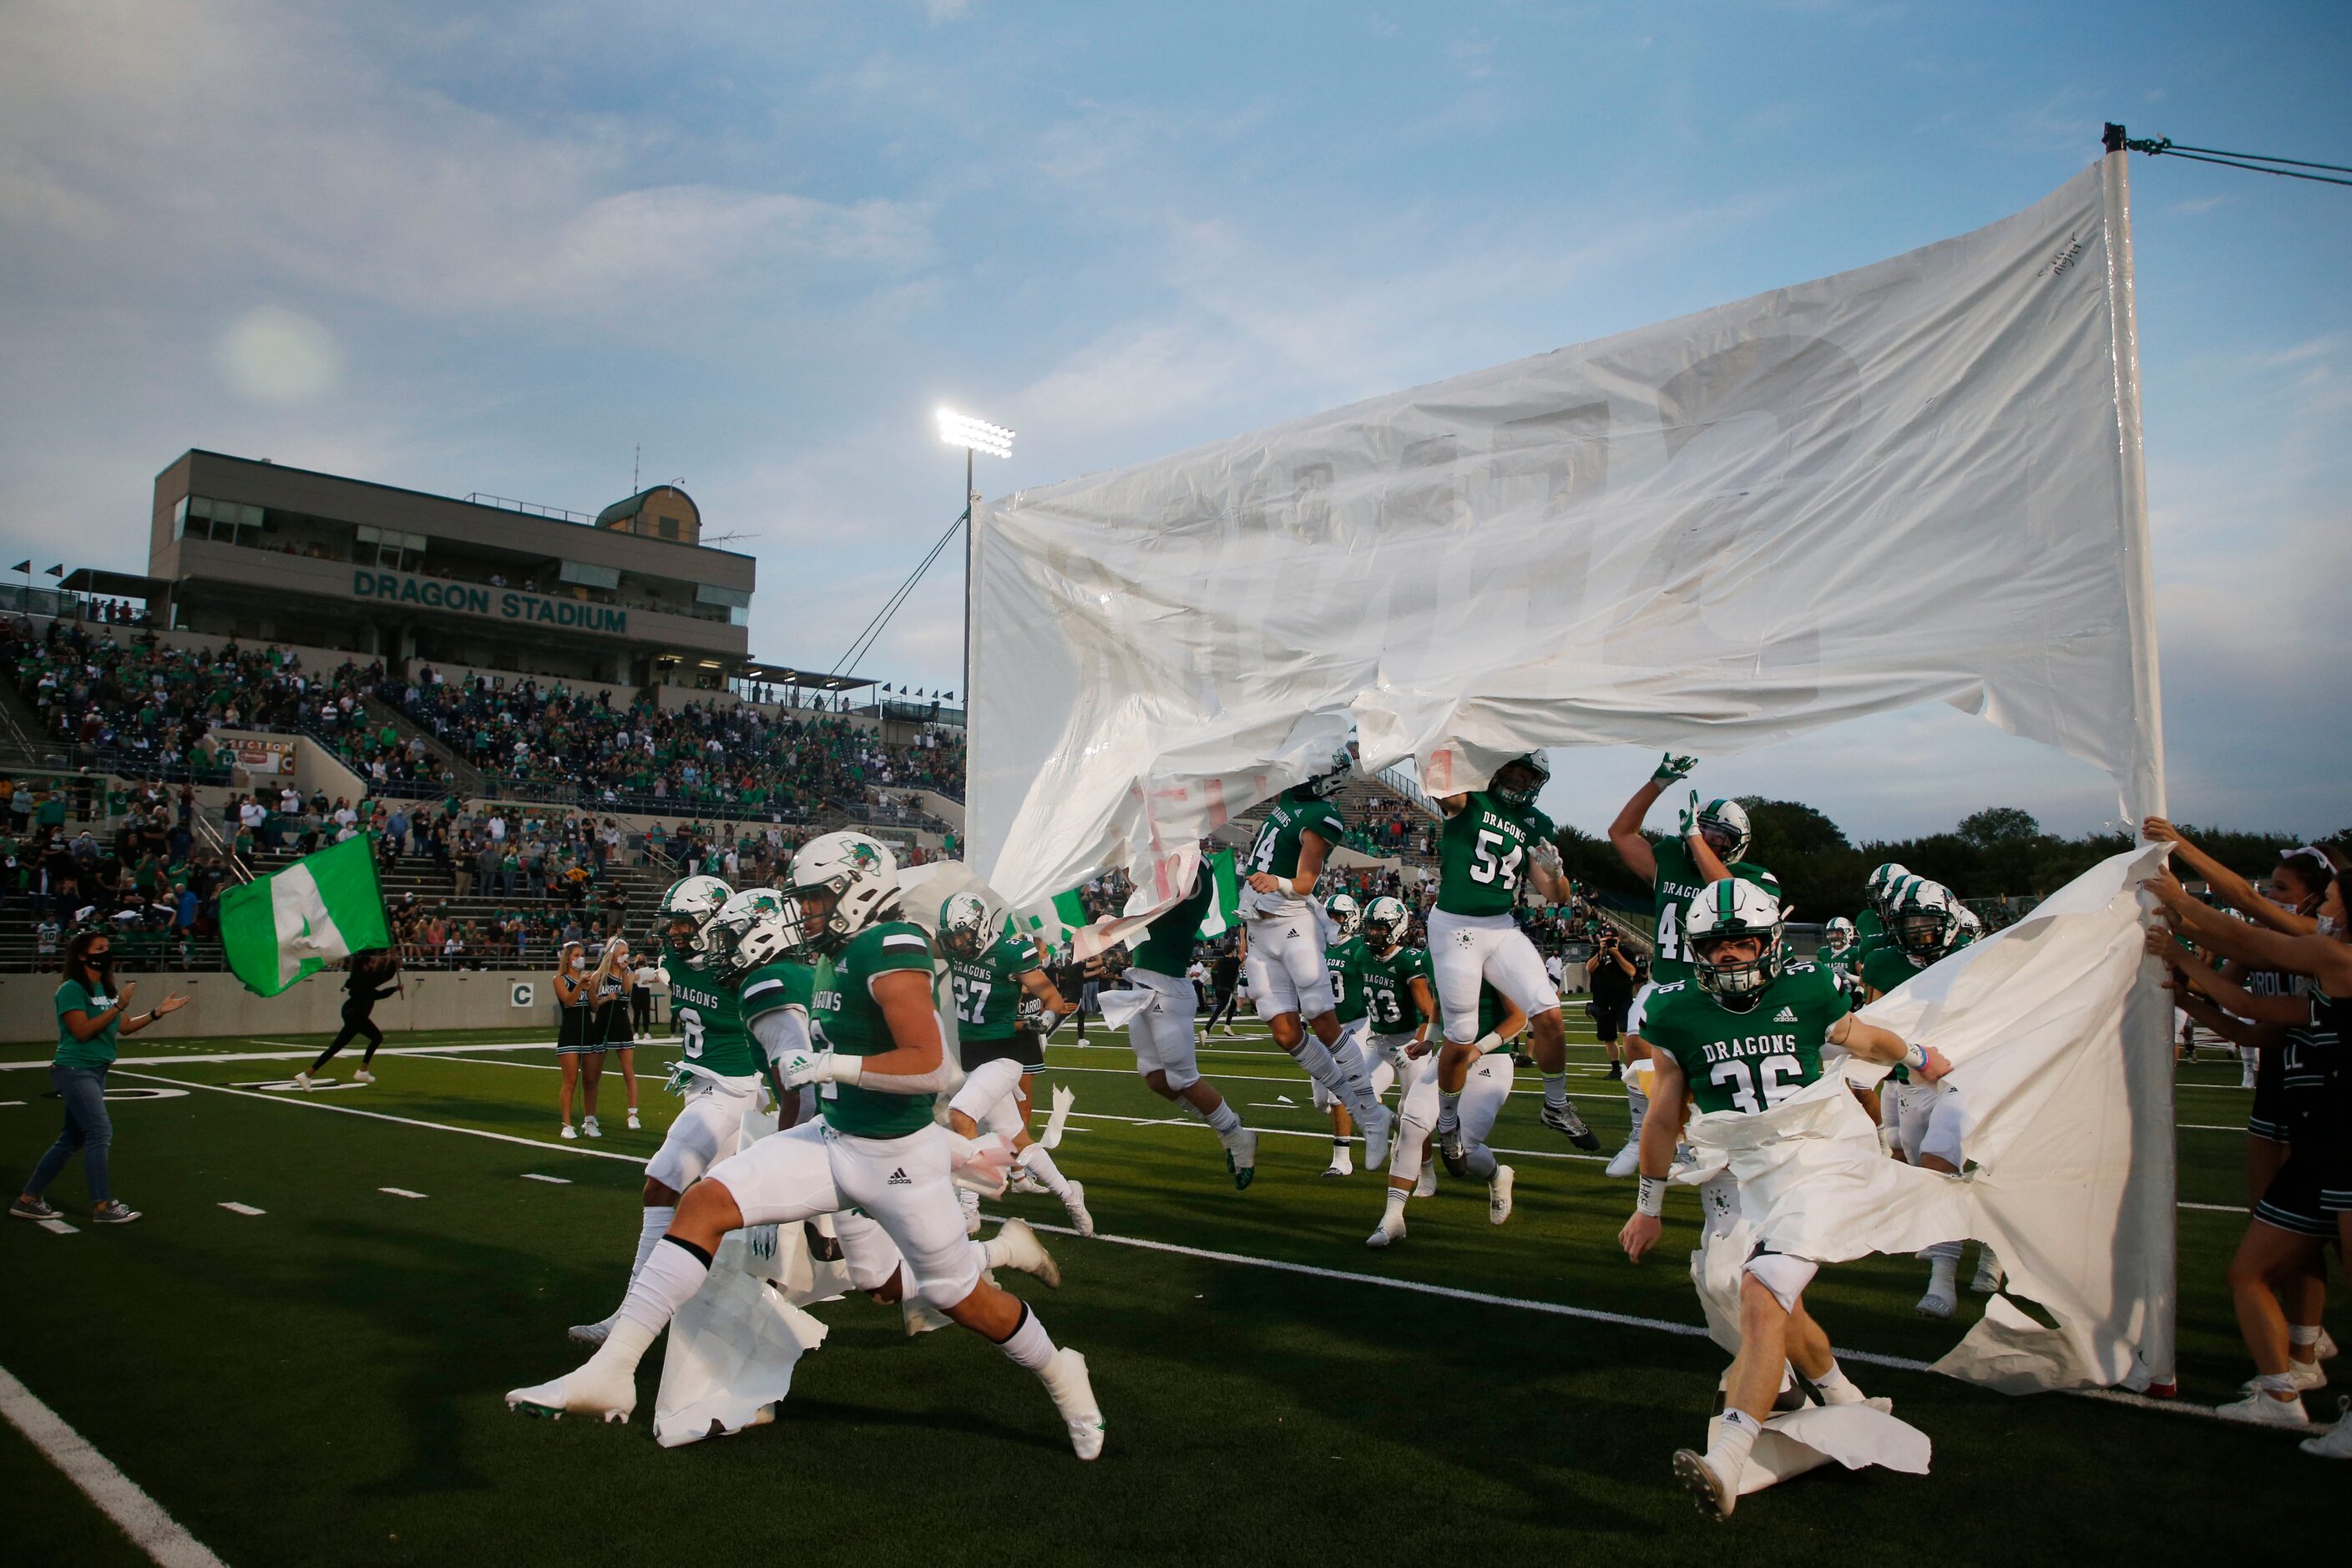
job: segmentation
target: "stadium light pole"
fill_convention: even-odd
[[[971,699],[971,634],[976,552],[976,504],[978,497],[974,485],[974,456],[980,452],[1009,460],[1014,431],[942,407],[937,410],[940,435],[946,444],[963,448],[967,460],[964,515],[967,547],[963,641],[963,697],[968,734]]]

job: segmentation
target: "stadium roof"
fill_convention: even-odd
[[[817,672],[752,661],[744,666],[741,674],[743,679],[797,686],[808,689],[845,691],[869,688],[877,684],[874,679]]]

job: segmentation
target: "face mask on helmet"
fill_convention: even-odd
[[[1339,935],[1344,938],[1356,934],[1362,922],[1360,910],[1354,899],[1342,893],[1332,898],[1327,905],[1327,910]]]
[[[1744,859],[1750,841],[1749,823],[1745,810],[1736,800],[1721,799],[1709,804],[1698,816],[1697,825],[1701,837],[1727,867]]]
[[[1911,957],[1938,958],[1949,950],[1959,925],[1949,909],[1939,904],[1911,901],[1899,908],[1891,922],[1897,944]]]
[[[950,955],[968,961],[976,960],[985,949],[989,921],[986,902],[971,892],[960,892],[950,896],[941,907],[940,931],[941,944]]]
[[[1507,763],[1496,775],[1493,785],[1494,793],[1508,804],[1520,806],[1533,805],[1550,776],[1549,763],[1541,752],[1532,752]]]
[[[1352,775],[1354,769],[1354,756],[1345,745],[1335,751],[1326,770],[1307,779],[1298,787],[1316,798],[1328,798],[1339,794]]]
[[[1700,988],[1726,1005],[1740,1011],[1751,1005],[1779,971],[1777,938],[1741,928],[1694,941],[1695,974]],[[1731,958],[1731,949],[1754,944],[1754,956]]]

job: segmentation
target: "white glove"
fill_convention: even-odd
[[[832,1082],[852,1085],[858,1083],[863,1065],[862,1058],[840,1056],[831,1049],[797,1051],[780,1058],[776,1064],[779,1079],[787,1089],[816,1083]]]

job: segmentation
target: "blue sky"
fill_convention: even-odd
[[[2023,207],[2094,158],[2103,119],[2187,142],[2352,163],[2352,7],[1860,4],[1293,5],[545,4],[505,7],[23,2],[0,13],[0,400],[1,550],[136,569],[152,472],[195,445],[458,495],[479,489],[591,510],[627,492],[635,443],[648,482],[681,476],[711,525],[761,560],[753,652],[828,666],[959,507],[961,458],[934,442],[929,411],[947,402],[1019,429],[1015,458],[982,470],[989,494],[1144,458],[1305,413],[1863,264]],[[2336,669],[2352,649],[2340,589],[2352,565],[2351,191],[2144,158],[2134,168],[2147,432],[2175,814],[2310,834],[2352,825]],[[1894,715],[1708,764],[1702,784],[1814,801],[1858,836],[1932,830],[1982,804],[2019,804],[2071,830],[2113,816],[2113,790],[2081,765],[1941,710]],[[863,668],[929,687],[959,681],[959,577],[946,561]],[[1597,829],[1647,768],[1643,758],[1594,752],[1558,757],[1554,814]]]

